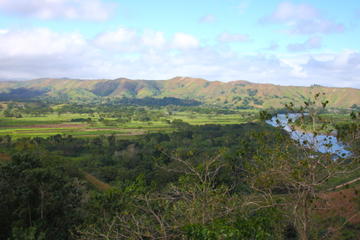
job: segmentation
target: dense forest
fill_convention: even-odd
[[[166,98],[162,100],[147,98],[141,100],[115,100],[96,103],[79,102],[70,104],[53,103],[47,101],[3,102],[1,109],[0,131],[9,131],[23,125],[21,135],[0,135],[0,203],[2,207],[0,211],[0,239],[204,239],[290,239],[356,239],[360,235],[359,220],[360,194],[359,184],[352,181],[359,177],[360,137],[360,116],[355,105],[350,111],[343,110],[343,117],[331,125],[329,117],[339,116],[325,109],[327,102],[307,102],[301,109],[295,109],[292,104],[275,111],[282,113],[305,111],[306,115],[291,125],[294,131],[300,128],[322,133],[330,125],[352,153],[350,157],[336,157],[332,154],[318,152],[310,147],[291,138],[288,132],[264,123],[274,115],[274,109],[251,112],[219,107],[201,106],[195,101]],[[71,130],[87,132],[86,127],[111,131],[104,134],[77,136],[69,133],[27,137],[25,132],[34,129],[48,131],[55,122],[56,129],[70,125],[83,129]],[[113,131],[135,123],[142,129],[146,125],[150,128],[161,126],[165,127],[134,136],[132,134],[125,136]],[[204,117],[219,123],[215,124],[195,124]],[[49,121],[55,115],[54,122],[36,125],[34,120]],[[66,115],[66,126],[57,120]]]

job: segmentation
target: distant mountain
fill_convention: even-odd
[[[219,81],[208,81],[203,79],[186,77],[177,77],[167,80],[133,80],[122,78],[111,80],[104,79],[98,80],[56,79],[48,78],[13,82],[9,81],[5,82],[0,82],[0,100],[2,95],[10,96],[14,94],[19,95],[19,90],[14,89],[27,89],[27,95],[32,96],[37,92],[40,96],[61,97],[65,97],[69,99],[88,99],[100,97],[117,97],[138,98],[151,97],[155,98],[170,97],[185,99],[192,99],[209,104],[223,105],[235,107],[255,107],[260,108],[279,107],[283,107],[285,103],[293,102],[300,104],[311,96],[318,92],[324,92],[332,107],[350,107],[354,104],[360,104],[360,89],[346,88],[333,88],[316,85],[310,87],[288,86],[282,86],[271,84],[261,84],[244,81],[221,82]]]

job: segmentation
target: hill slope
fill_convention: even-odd
[[[111,80],[104,79],[100,80],[55,79],[38,79],[21,82],[0,82],[0,92],[11,96],[13,89],[26,89],[50,96],[65,96],[71,99],[76,98],[115,97],[129,97],[134,98],[153,97],[157,98],[166,97],[172,97],[197,100],[208,104],[225,105],[236,107],[248,107],[250,106],[262,108],[275,107],[281,107],[286,103],[292,102],[301,103],[308,98],[318,92],[324,92],[332,107],[349,107],[360,102],[360,89],[344,88],[333,88],[318,86],[309,87],[287,86],[282,86],[270,84],[261,84],[244,81],[221,82],[217,81],[208,81],[203,79],[184,77],[178,77],[167,80],[133,80],[122,78]]]

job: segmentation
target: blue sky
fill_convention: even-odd
[[[339,1],[331,1],[319,0],[315,1],[205,0],[190,1],[140,0],[125,1],[105,0],[0,0],[0,79],[4,80],[46,77],[64,77],[92,79],[126,77],[134,79],[166,79],[177,76],[187,76],[224,81],[240,80],[287,85],[305,85],[318,84],[331,86],[360,88],[360,3],[356,0],[347,0],[346,4]]]

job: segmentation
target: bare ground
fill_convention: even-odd
[[[360,185],[352,188],[346,189],[339,191],[335,191],[322,194],[320,197],[325,200],[326,203],[322,204],[319,207],[323,209],[319,211],[326,216],[340,216],[344,218],[349,222],[355,224],[360,224],[360,208],[359,204],[360,194]]]
[[[4,153],[0,153],[0,161],[7,161],[11,160],[11,157],[8,155]]]
[[[88,126],[87,124],[76,124],[62,123],[60,124],[42,124],[18,126],[14,126],[17,128],[80,128]],[[11,127],[6,127],[9,128]]]

